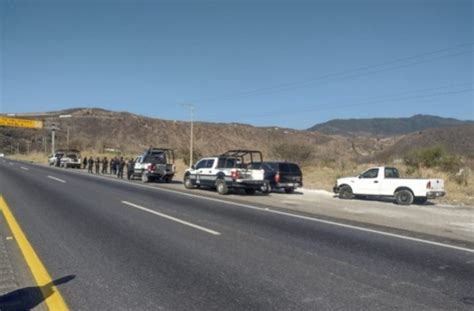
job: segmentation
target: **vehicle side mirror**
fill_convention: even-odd
[[[362,179],[362,175],[359,175],[358,178],[361,179]]]
[[[191,165],[191,169],[195,170],[193,169],[195,169],[195,165]]]

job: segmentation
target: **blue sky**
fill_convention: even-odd
[[[52,1],[0,0],[1,41],[0,112],[48,111],[76,107],[97,107],[174,120],[186,120],[190,113],[180,103],[193,103],[196,107],[196,117],[199,121],[248,123],[259,126],[273,125],[302,129],[335,118],[402,117],[420,113],[474,120],[473,80],[474,10],[472,1],[451,0],[293,1],[152,1],[74,0]]]

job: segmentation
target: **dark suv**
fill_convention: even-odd
[[[256,163],[252,163],[252,168],[257,169],[263,169],[265,173],[264,174],[265,183],[263,187],[262,186],[262,191],[268,193],[275,189],[283,189],[287,193],[293,193],[296,187],[303,187],[303,178],[302,173],[298,165],[294,163],[288,162],[258,162]]]

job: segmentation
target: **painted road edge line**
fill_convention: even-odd
[[[45,302],[49,310],[62,310],[67,311],[69,309],[62,296],[56,286],[52,285],[45,288],[47,284],[53,284],[53,281],[51,277],[43,264],[26,237],[13,215],[2,195],[0,193],[0,208],[20,249],[26,262],[30,269],[34,278],[42,293]]]
[[[20,168],[23,170],[28,171],[29,169],[29,168],[21,166]]]
[[[321,223],[348,228],[391,237],[401,239],[408,240],[425,244],[447,248],[472,253],[474,253],[474,249],[438,242],[397,234],[387,232],[379,230],[370,229],[358,226],[341,223],[333,221],[324,220],[319,218],[306,216],[290,213],[274,210],[264,207],[259,207],[251,205],[214,198],[188,193],[170,189],[152,186],[114,179],[104,176],[92,175],[80,172],[72,172],[68,171],[67,173],[74,174],[78,174],[84,176],[89,176],[124,184],[167,192],[178,194],[185,196],[232,205],[277,214],[284,215],[288,217],[298,218]],[[47,169],[48,167],[36,164],[39,167]]]
[[[47,177],[50,179],[63,183],[66,183],[66,181],[59,178],[57,178],[53,176],[48,175]]]
[[[187,226],[200,230],[213,235],[221,235],[221,233],[189,222],[164,214],[135,204],[127,201],[121,201],[123,204],[142,210],[150,213],[167,219]]]
[[[228,204],[265,212],[282,215],[289,217],[327,224],[351,229],[387,236],[400,239],[408,240],[421,243],[442,247],[473,253],[474,253],[474,249],[438,242],[417,238],[407,236],[393,233],[346,224],[333,221],[325,220],[313,217],[305,216],[261,207],[240,203],[222,200],[220,199],[201,196],[168,189],[148,186],[147,187],[167,192],[170,192],[196,198],[200,198],[205,200]],[[146,186],[144,185],[136,184],[140,186]]]

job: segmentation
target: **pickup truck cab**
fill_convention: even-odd
[[[184,184],[185,188],[190,189],[194,187],[202,187],[215,188],[219,194],[226,195],[230,189],[244,189],[247,194],[252,194],[261,189],[264,184],[264,169],[252,169],[252,163],[257,162],[262,162],[262,155],[260,151],[242,150],[232,150],[218,156],[202,158],[194,165],[184,172]]]
[[[339,198],[344,199],[351,199],[354,197],[365,197],[369,196],[386,197],[394,197],[397,204],[404,205],[411,205],[413,202],[421,204],[430,199],[445,196],[444,183],[443,179],[411,179],[401,178],[398,169],[391,167],[376,167],[369,169],[358,176],[354,177],[347,177],[338,179],[334,188],[334,192],[339,194]]]
[[[133,168],[133,172],[130,174],[131,178],[140,178],[145,183],[155,180],[158,180],[170,183],[176,171],[174,153],[172,149],[160,148],[150,148],[141,155],[136,158]]]

